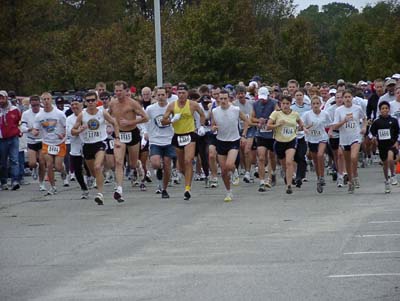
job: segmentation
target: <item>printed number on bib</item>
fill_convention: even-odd
[[[130,132],[120,132],[120,142],[123,143],[130,143],[132,140],[132,133]]]
[[[312,136],[320,136],[321,135],[321,131],[319,130],[311,130],[310,133]]]
[[[171,125],[163,125],[162,123],[163,115],[159,115],[155,117],[154,120],[155,123],[157,127],[162,128],[164,128]]]
[[[86,134],[86,138],[89,139],[96,138],[100,138],[100,132],[98,131],[88,131]]]
[[[347,128],[354,129],[356,126],[356,122],[354,121],[348,121],[347,123],[346,121],[345,128]]]
[[[112,139],[110,140],[109,141],[109,145],[110,149],[114,149],[114,140]]]
[[[283,127],[281,131],[282,136],[287,137],[289,137],[293,135],[294,133],[294,128],[288,127]]]
[[[379,129],[378,132],[378,136],[379,140],[387,140],[391,139],[390,129]]]
[[[183,136],[177,136],[177,141],[179,146],[183,146],[188,145],[191,141],[191,136],[189,135],[185,135]]]
[[[60,149],[60,147],[59,146],[49,145],[48,146],[48,154],[53,155],[57,155],[59,153]]]
[[[273,130],[267,130],[267,124],[265,124],[260,128],[260,132],[263,133],[273,132],[271,131]]]

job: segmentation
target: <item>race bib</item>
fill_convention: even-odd
[[[378,132],[378,136],[379,140],[387,140],[391,139],[390,129],[379,129]]]
[[[162,124],[163,116],[164,115],[159,115],[155,117],[154,120],[155,123],[157,127],[162,128],[166,128],[164,127],[170,126],[170,124],[168,125],[164,125]]]
[[[286,137],[290,137],[290,136],[294,135],[294,128],[290,127],[283,127],[281,131],[282,136]]]
[[[60,151],[60,147],[58,146],[52,145],[48,145],[48,154],[53,155],[58,155],[59,151]]]
[[[319,130],[314,130],[316,129],[310,131],[310,135],[315,136],[320,136],[321,135],[321,131]]]
[[[130,143],[132,140],[132,133],[130,132],[120,132],[120,142],[123,143]]]
[[[191,141],[191,136],[189,135],[184,135],[182,136],[177,136],[177,141],[179,146],[183,146],[188,145]]]
[[[114,149],[114,140],[112,139],[110,140],[109,141],[109,145],[110,149]]]
[[[86,133],[86,137],[87,139],[100,138],[100,134],[101,135],[99,131],[89,131]]]
[[[354,121],[348,121],[347,123],[346,121],[345,128],[354,129],[356,126],[356,122]]]
[[[265,124],[260,128],[260,132],[263,133],[268,133],[273,131],[271,130],[267,130],[267,124]]]

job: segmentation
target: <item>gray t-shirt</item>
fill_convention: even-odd
[[[146,124],[146,130],[144,130],[148,133],[149,139],[149,144],[152,144],[161,146],[170,145],[174,132],[173,128],[171,124],[165,125],[161,125],[161,121],[165,112],[167,108],[168,104],[162,107],[158,103],[154,103],[146,108],[146,112],[149,117],[149,121]]]

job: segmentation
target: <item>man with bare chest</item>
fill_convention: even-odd
[[[116,182],[117,186],[113,197],[118,201],[123,201],[122,190],[124,159],[126,151],[128,149],[130,167],[135,169],[139,155],[141,136],[136,124],[145,123],[149,120],[147,115],[139,103],[129,97],[128,92],[129,87],[127,83],[123,81],[116,81],[114,84],[114,88],[115,98],[110,101],[109,108],[109,112],[119,125],[120,133],[119,137],[115,137],[115,139],[119,139],[121,143],[121,147],[117,149],[114,149]]]

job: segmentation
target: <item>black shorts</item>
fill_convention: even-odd
[[[82,149],[85,160],[91,160],[95,159],[95,156],[97,152],[106,150],[106,144],[104,141],[100,141],[95,143],[89,144],[84,144]]]
[[[388,156],[388,152],[391,151],[392,151],[394,155],[393,158],[395,161],[398,154],[398,150],[395,146],[387,147],[379,147],[379,145],[378,144],[379,156],[382,161],[383,162],[387,160]]]
[[[141,145],[139,153],[149,152],[149,141],[146,141],[146,143],[142,149],[142,145]]]
[[[296,138],[288,142],[283,142],[275,141],[274,144],[274,150],[278,158],[279,159],[281,160],[285,158],[286,154],[285,155],[286,150],[291,149],[296,149],[297,144],[297,140]]]
[[[131,138],[130,142],[122,142],[123,139],[120,139],[121,143],[123,143],[127,145],[128,146],[133,146],[137,144],[141,141],[140,130],[137,128],[134,129],[130,131],[120,131],[120,136],[121,138],[121,133],[131,133]]]
[[[213,132],[209,132],[205,135],[207,135],[208,142],[207,140],[208,145],[218,146],[217,145],[217,143],[216,134],[211,133]]]
[[[193,142],[196,142],[198,137],[196,133],[192,132],[188,133],[182,134],[174,134],[173,139],[172,137],[172,142],[171,144],[176,147],[182,149],[184,149],[185,146],[188,145]]]
[[[42,142],[38,142],[40,143],[31,144],[27,144],[27,148],[36,152],[40,151],[42,148]]]
[[[114,153],[114,139],[112,138],[108,138],[104,141],[106,145],[106,154],[111,155],[115,154]]]
[[[315,153],[317,153],[319,148],[319,144],[321,143],[325,143],[326,145],[326,141],[322,141],[318,143],[314,143],[308,142],[308,147],[310,152]]]
[[[233,141],[223,141],[217,140],[218,142],[216,148],[218,156],[219,155],[226,156],[230,150],[234,149],[239,150],[240,148],[240,139]]]
[[[272,138],[268,138],[256,137],[256,143],[257,147],[264,147],[271,151],[275,150],[274,149],[274,144],[275,140]]]
[[[329,144],[331,148],[331,149],[335,151],[339,149],[339,138],[329,138]]]
[[[357,140],[353,142],[349,145],[341,145],[341,148],[345,151],[351,151],[352,144],[353,145],[357,143],[360,144],[360,141],[357,141]]]

